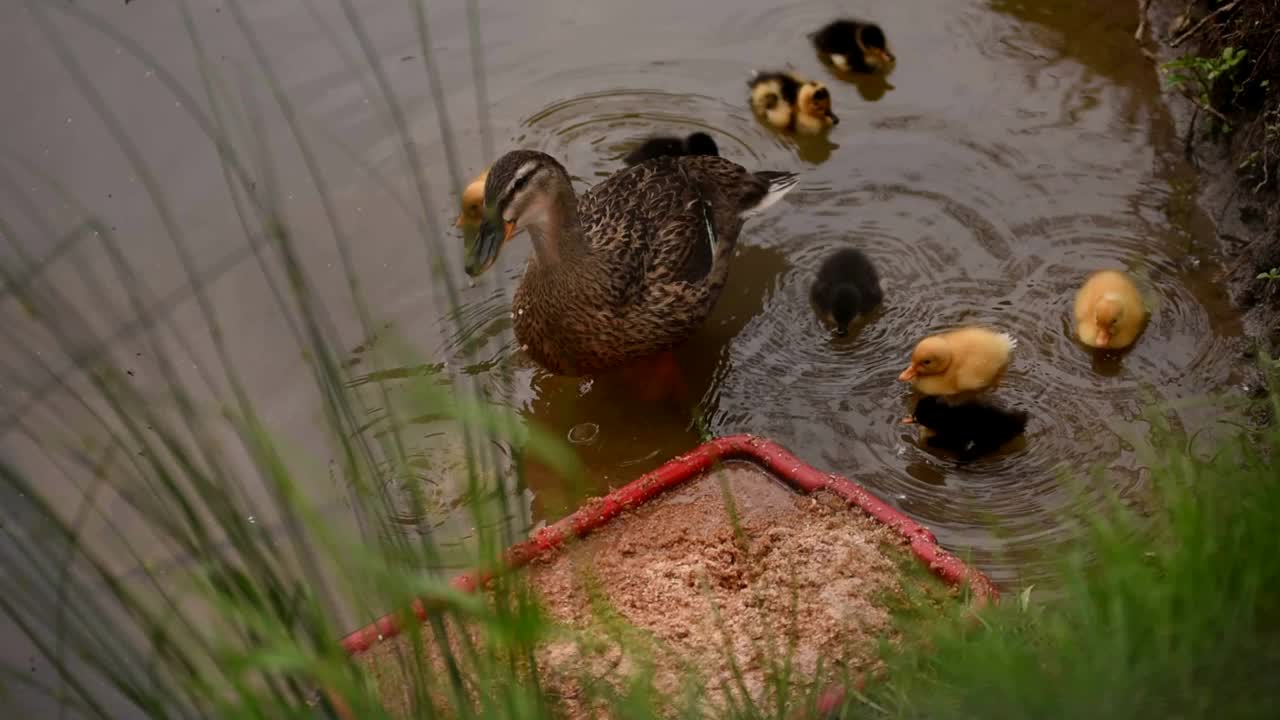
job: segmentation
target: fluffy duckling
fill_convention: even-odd
[[[887,73],[894,65],[896,58],[888,49],[886,36],[882,29],[874,23],[850,19],[840,19],[832,22],[810,36],[811,40],[821,59],[843,72],[862,73]]]
[[[990,403],[974,402],[958,405],[950,405],[937,396],[925,396],[918,401],[912,415],[903,421],[908,424],[914,423],[926,428],[925,440],[930,446],[967,455],[979,455],[996,450],[1025,431],[1029,415],[1024,411],[1010,411]]]
[[[916,390],[925,395],[945,396],[953,398],[975,394],[992,387],[999,381],[1009,364],[1011,351],[1016,347],[1016,340],[1007,334],[980,327],[967,327],[930,336],[920,341],[913,350],[910,366],[899,375],[899,380],[912,382]]]
[[[626,156],[623,161],[626,166],[633,166],[657,157],[670,156],[694,156],[698,155],[719,156],[719,148],[712,137],[702,132],[695,132],[684,138],[660,136],[650,138]]]
[[[816,279],[811,288],[810,299],[815,309],[825,322],[834,326],[836,336],[845,336],[848,326],[856,316],[868,312],[881,303],[883,296],[877,272],[870,259],[861,250],[845,248],[832,253],[820,267]]]
[[[1074,308],[1077,336],[1082,342],[1091,347],[1101,349],[1122,349],[1132,344],[1142,329],[1147,313],[1143,299],[1136,286],[1126,273],[1113,270],[1104,270],[1092,274],[1076,294]]]
[[[488,173],[487,168],[469,184],[464,190],[461,197],[461,206],[460,213],[455,222],[455,226],[460,228],[474,226],[478,226],[482,220],[484,207],[484,188]]]
[[[832,112],[831,93],[822,83],[810,80],[791,72],[756,72],[749,82],[751,90],[751,104],[753,112],[775,129],[809,135],[822,133],[838,123],[840,119]]]

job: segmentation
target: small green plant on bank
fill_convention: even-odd
[[[1261,280],[1273,281],[1280,280],[1280,267],[1274,267],[1267,271],[1259,274],[1258,274],[1256,279]]]
[[[1238,96],[1244,89],[1243,84],[1236,79],[1237,73],[1247,54],[1247,50],[1225,47],[1220,55],[1213,57],[1187,55],[1164,64],[1162,68],[1165,74],[1168,87],[1180,90],[1193,104],[1213,117],[1216,122],[1210,126],[1214,133],[1225,133],[1230,131],[1231,125],[1219,108],[1214,107],[1213,92],[1218,81],[1232,82],[1232,97]]]
[[[1274,426],[1261,430],[1242,430],[1204,452],[1190,452],[1177,435],[1162,429],[1143,453],[1151,481],[1141,510],[1120,504],[1081,517],[1082,543],[1061,559],[1051,590],[1038,602],[1027,595],[1009,596],[977,617],[934,618],[903,626],[904,638],[886,657],[886,669],[843,708],[843,718],[1090,718],[1096,720],[1147,717],[1212,718],[1273,718],[1280,689],[1272,680],[1280,664],[1280,597],[1273,591],[1280,579],[1280,487],[1270,461],[1280,449],[1280,432]],[[1267,403],[1280,409],[1280,394],[1273,392]]]
[[[1254,182],[1253,192],[1258,193],[1271,184],[1276,152],[1275,148],[1280,147],[1280,105],[1267,111],[1260,121],[1262,127],[1260,140],[1257,144],[1257,148],[1248,153],[1238,164],[1237,169]],[[1264,89],[1270,86],[1270,80],[1264,80],[1259,86]]]

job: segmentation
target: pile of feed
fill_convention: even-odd
[[[909,563],[900,537],[829,494],[799,495],[753,464],[733,463],[693,480],[620,517],[566,549],[531,564],[524,572],[542,607],[564,632],[551,633],[535,654],[542,687],[560,703],[566,717],[597,716],[601,692],[617,691],[638,674],[650,672],[659,697],[678,703],[690,697],[720,707],[726,692],[772,705],[771,689],[785,672],[793,693],[802,694],[838,677],[856,677],[877,666],[878,642],[892,637],[889,605],[903,596],[903,563]],[[411,692],[400,669],[413,664],[405,635],[378,644],[362,655],[390,709],[408,712]],[[914,573],[912,582],[930,582]]]

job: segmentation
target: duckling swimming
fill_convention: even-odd
[[[844,336],[850,323],[857,316],[870,311],[882,302],[883,295],[876,269],[869,258],[862,251],[852,248],[843,248],[831,254],[820,267],[816,279],[811,288],[810,299],[815,309],[825,322],[834,326],[836,336]]]
[[[657,157],[670,156],[719,156],[719,148],[712,137],[702,132],[694,132],[686,138],[659,136],[650,138],[626,156],[623,161],[626,166],[633,166]]]
[[[1077,336],[1082,342],[1091,347],[1101,349],[1122,349],[1131,345],[1140,333],[1147,315],[1145,304],[1137,287],[1126,273],[1113,270],[1104,270],[1092,274],[1076,294],[1074,308]]]
[[[962,397],[971,396],[996,385],[1008,367],[1011,352],[1016,346],[1016,340],[1007,334],[980,327],[967,327],[930,336],[920,341],[913,350],[909,367],[900,374],[898,380],[912,382],[916,390],[925,395],[945,396],[956,402]]]
[[[809,135],[822,133],[839,122],[838,117],[833,113],[830,92],[822,83],[810,80],[791,72],[757,72],[750,81],[752,110],[755,114],[777,130]]]
[[[460,213],[455,222],[455,227],[463,228],[470,227],[477,227],[483,218],[485,181],[488,175],[487,168],[469,184],[464,190],[461,197],[461,206]]]
[[[916,423],[925,428],[925,442],[934,447],[966,455],[980,455],[996,450],[1025,431],[1029,415],[1024,411],[1011,411],[990,403],[974,402],[958,405],[950,405],[937,396],[924,396],[918,401],[912,415],[902,422],[909,424]]]
[[[821,59],[843,72],[862,73],[888,73],[896,62],[895,56],[888,50],[886,37],[882,29],[874,23],[850,19],[840,19],[832,22],[810,36],[811,40]]]

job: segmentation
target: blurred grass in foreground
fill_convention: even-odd
[[[890,653],[886,677],[845,708],[846,717],[949,718],[1087,717],[1095,720],[1144,717],[1231,718],[1274,717],[1280,702],[1280,686],[1273,682],[1280,665],[1280,475],[1271,464],[1280,452],[1280,431],[1273,425],[1254,433],[1241,429],[1206,457],[1191,456],[1186,439],[1167,434],[1147,451],[1152,493],[1144,513],[1115,505],[1110,512],[1086,518],[1086,534],[1077,549],[1062,559],[1055,596],[1043,604],[1032,602],[1034,590],[1008,597],[974,622],[952,616],[908,626],[901,651]],[[1280,393],[1273,389],[1269,399],[1272,418],[1280,407]]]

